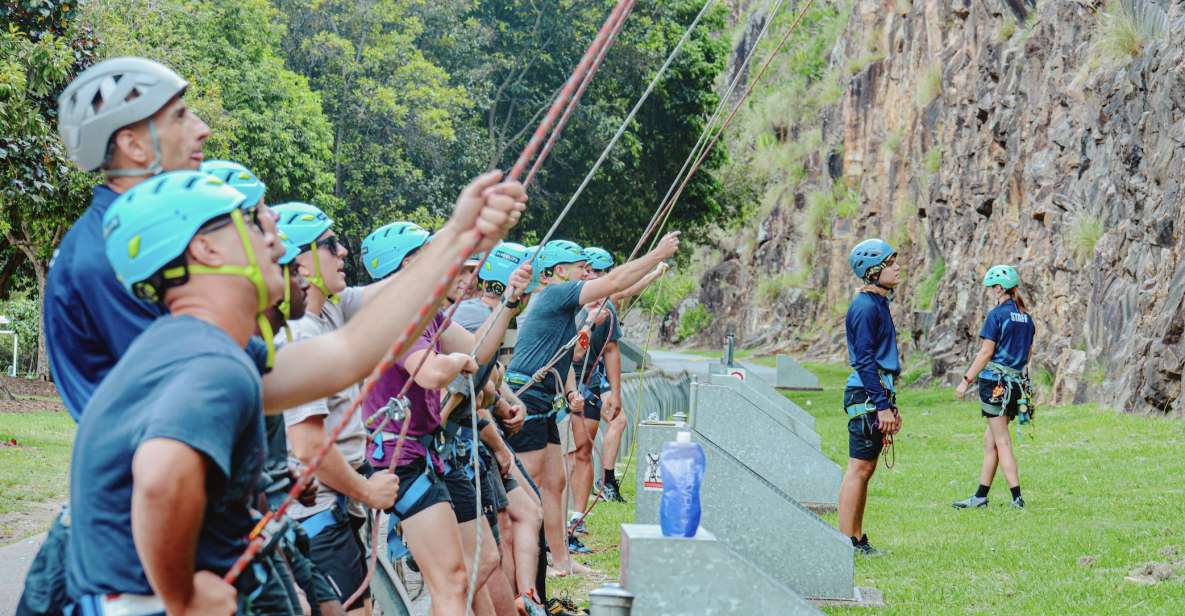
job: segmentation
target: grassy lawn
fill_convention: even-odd
[[[857,559],[857,585],[880,589],[886,598],[885,614],[1180,614],[1185,613],[1185,524],[1185,422],[1130,416],[1091,406],[1040,408],[1036,424],[1017,447],[1027,511],[1011,511],[1004,476],[999,472],[986,510],[956,511],[949,504],[970,494],[977,484],[985,423],[973,402],[956,402],[950,389],[904,390],[899,397],[905,426],[898,438],[896,469],[880,469],[872,481],[865,525],[874,545],[886,552],[882,557]],[[816,417],[825,455],[846,465],[846,417],[838,411],[847,370],[844,366],[810,364],[826,391],[787,394]],[[598,505],[589,525],[593,535],[585,542],[601,550],[586,562],[613,578],[617,571],[618,524],[632,520],[632,506]],[[1138,567],[1163,562],[1174,577],[1148,586],[1124,580]],[[600,582],[549,581],[549,589],[567,589],[583,605],[588,591]],[[828,609],[829,613],[864,614],[860,609]]]
[[[0,446],[0,545],[22,538],[25,535],[43,531],[48,525],[48,517],[44,523],[29,519],[24,514],[37,510],[56,509],[67,497],[67,479],[71,447],[75,426],[68,414],[61,412],[30,412],[26,413],[0,413],[0,441],[7,442],[16,438],[17,446]]]

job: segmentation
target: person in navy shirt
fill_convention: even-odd
[[[1016,269],[1009,265],[997,265],[988,270],[983,281],[995,306],[988,314],[979,333],[983,344],[956,390],[957,398],[962,399],[978,379],[981,412],[988,424],[984,434],[984,456],[979,483],[975,495],[952,504],[957,509],[987,507],[988,493],[998,467],[1002,467],[1011,492],[1011,507],[1024,509],[1025,504],[1021,494],[1018,468],[1008,427],[1010,421],[1020,415],[1022,424],[1027,422],[1031,399],[1026,369],[1030,356],[1036,328],[1019,291],[1020,278]]]
[[[867,497],[868,484],[877,467],[877,460],[885,444],[901,427],[895,396],[895,381],[900,372],[900,362],[896,342],[896,332],[889,306],[893,290],[901,280],[900,266],[896,263],[896,253],[890,245],[882,240],[874,238],[859,243],[851,252],[849,260],[852,271],[865,284],[850,303],[845,322],[849,362],[854,371],[849,377],[844,394],[844,406],[849,418],[849,463],[841,485],[838,510],[840,531],[849,537],[854,549],[861,554],[870,555],[877,553],[863,531],[863,518]]]

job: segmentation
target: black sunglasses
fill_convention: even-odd
[[[311,251],[313,245],[314,246],[325,248],[332,254],[337,254],[339,246],[345,248],[346,248],[345,242],[335,235],[316,241],[312,244],[302,247],[301,253]]]
[[[230,213],[227,213],[209,221],[199,232],[205,234],[211,233],[231,224],[233,220]],[[258,206],[252,206],[245,211],[244,219],[249,221],[256,229],[262,231],[262,227],[259,220],[260,212]]]

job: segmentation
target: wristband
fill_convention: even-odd
[[[973,379],[967,376],[968,375],[963,375],[963,380],[965,384],[970,385],[973,383]]]

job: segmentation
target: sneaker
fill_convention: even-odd
[[[568,539],[568,549],[570,553],[577,554],[589,554],[593,551],[586,546],[574,535],[570,535]]]
[[[1022,497],[1017,497],[1011,501],[1011,507],[1018,509],[1025,509],[1025,503]]]
[[[952,503],[952,506],[957,509],[984,508],[988,506],[988,498],[975,496],[974,495],[966,499]]]
[[[868,557],[880,555],[880,551],[870,545],[866,533],[859,540],[854,537],[850,537],[853,547],[857,553]]]
[[[582,513],[573,513],[569,519],[568,526],[572,534],[588,534],[588,530],[584,520],[580,518],[585,517]],[[579,519],[579,524],[576,523]],[[573,527],[574,523],[576,527]]]
[[[547,602],[546,609],[547,614],[555,616],[580,616],[585,613],[579,607],[566,596],[562,598],[554,597]]]
[[[601,487],[601,496],[603,500],[612,502],[625,503],[628,501],[621,495],[619,487],[615,483],[607,482]]]

